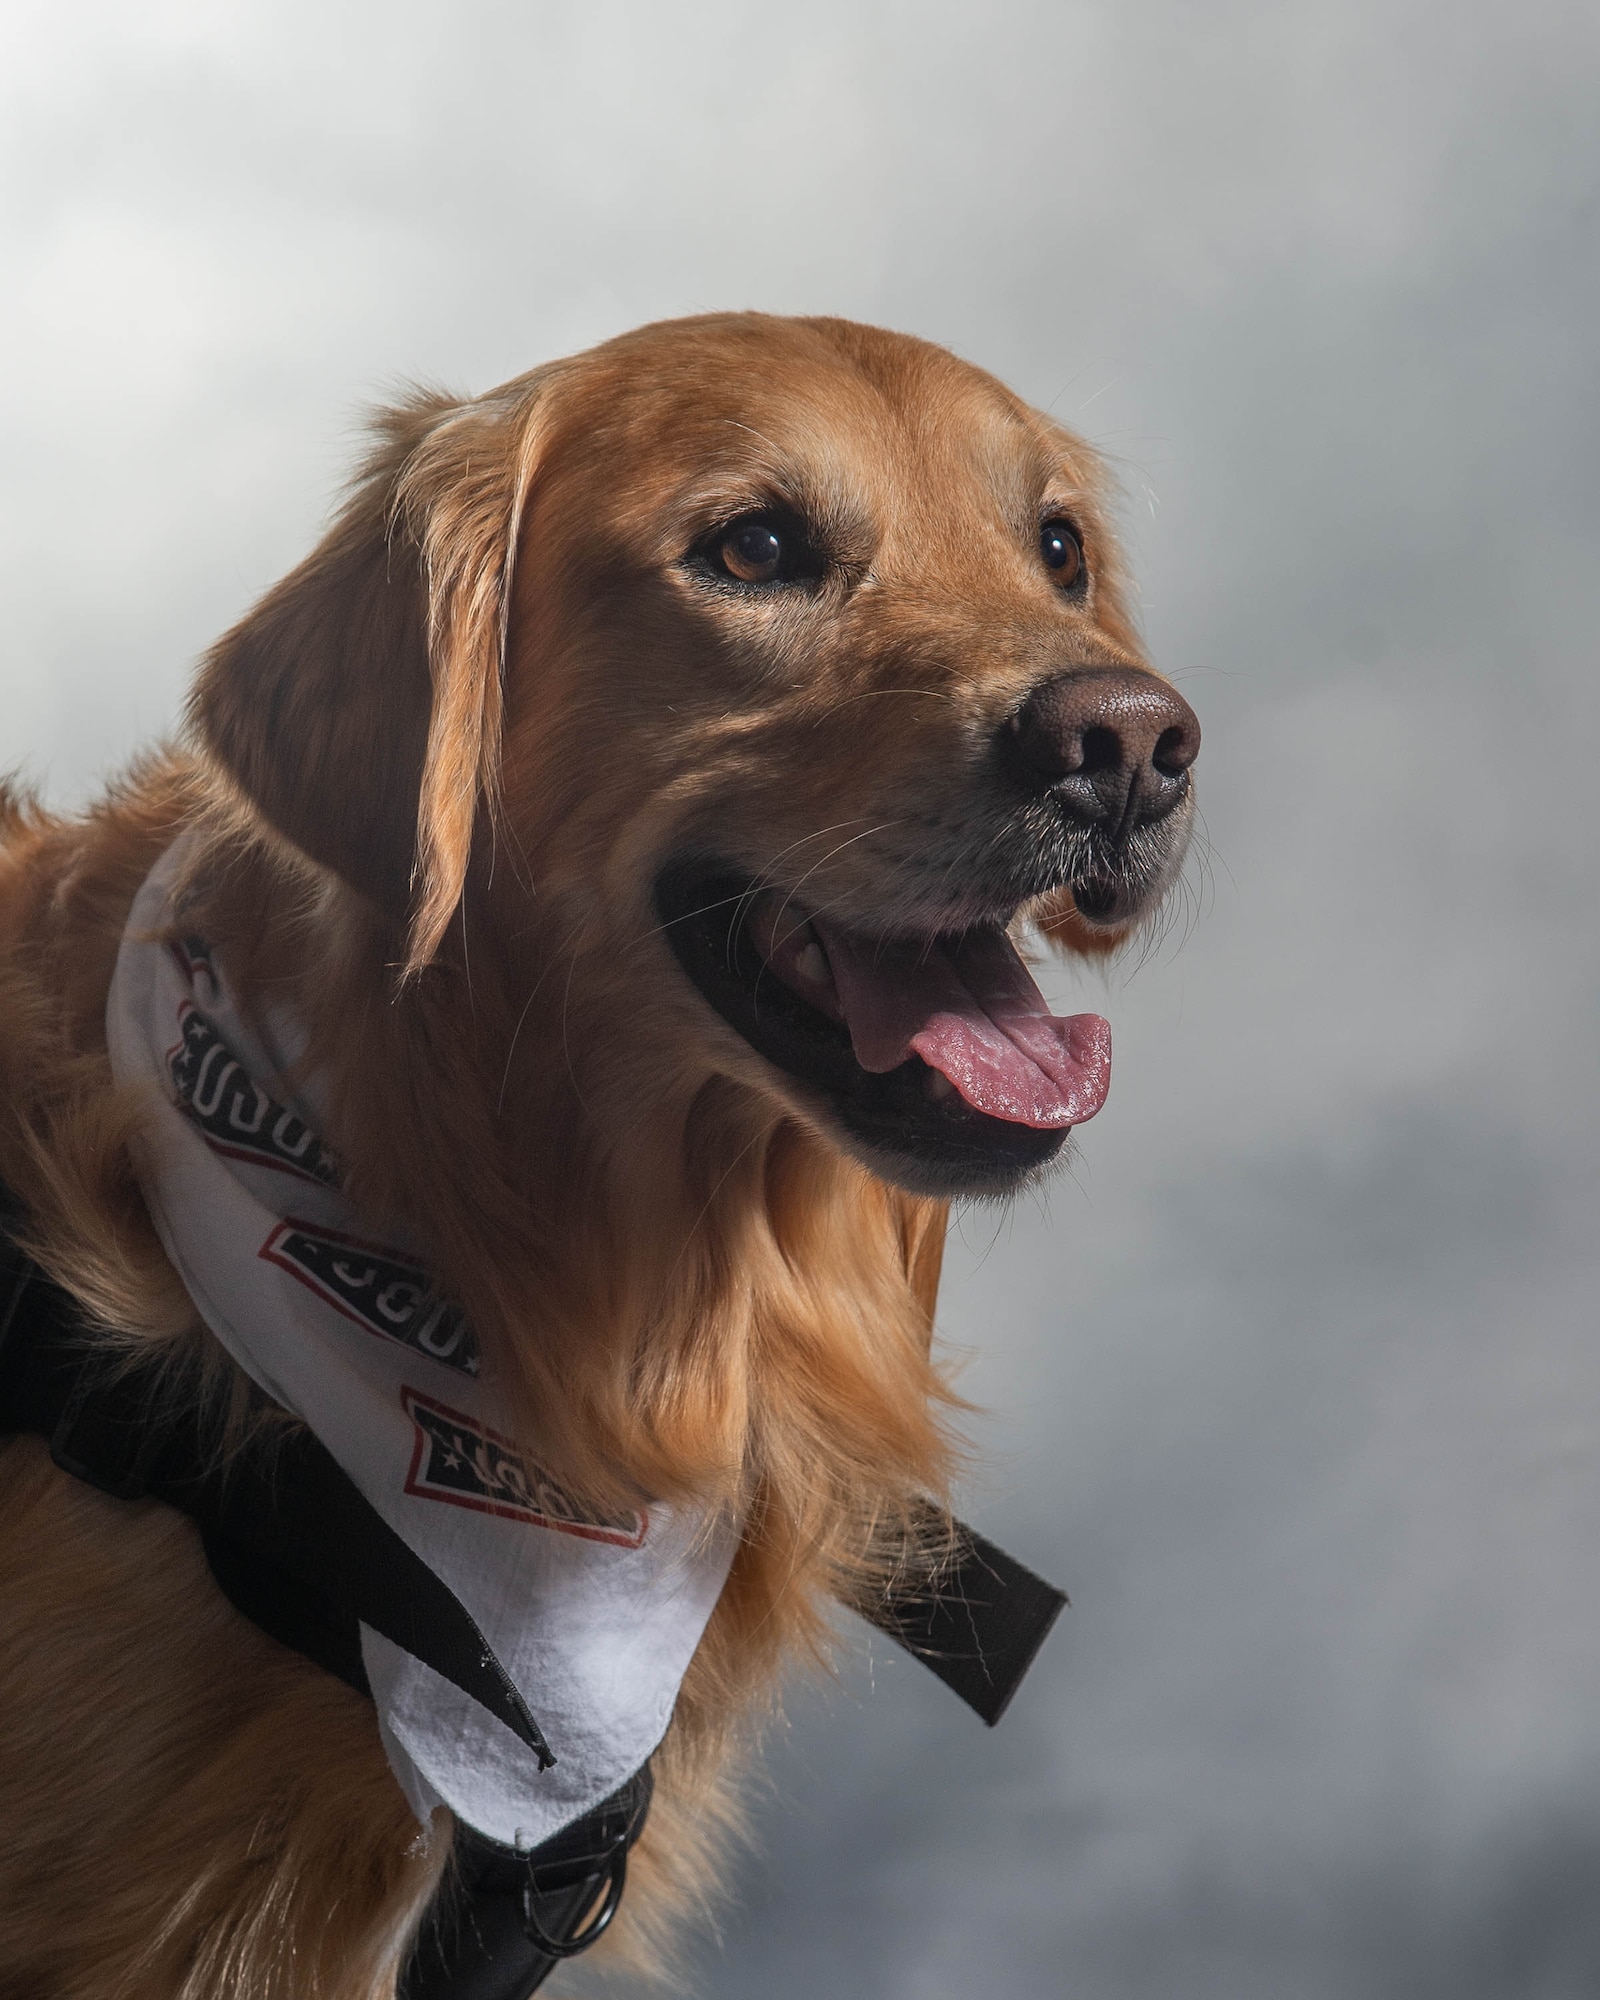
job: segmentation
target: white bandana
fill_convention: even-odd
[[[737,1537],[733,1523],[659,1506],[607,1520],[592,1520],[513,1442],[492,1384],[478,1378],[475,1344],[458,1308],[435,1294],[412,1249],[373,1239],[340,1191],[338,1165],[316,1135],[311,1105],[281,1082],[295,1049],[291,1031],[274,1023],[255,1034],[242,1019],[220,969],[201,941],[159,942],[175,922],[170,898],[187,843],[179,841],[153,870],[133,904],[109,996],[107,1026],[113,1077],[149,1098],[137,1171],[159,1235],[204,1320],[232,1357],[265,1392],[304,1420],[382,1517],[465,1605],[541,1726],[557,1762],[541,1774],[534,1753],[460,1689],[366,1625],[361,1645],[389,1763],[416,1815],[424,1822],[441,1801],[478,1832],[509,1845],[536,1845],[607,1797],[651,1755],[665,1732],[683,1675],[723,1586]]]

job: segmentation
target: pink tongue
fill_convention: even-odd
[[[1087,1014],[1055,1018],[1008,937],[999,927],[977,930],[933,947],[861,937],[812,919],[825,948],[857,1061],[869,1072],[887,1072],[915,1053],[950,1080],[967,1104],[989,1116],[1042,1129],[1083,1123],[1100,1111],[1108,1091],[1110,1068],[1110,1027],[1100,1016]]]

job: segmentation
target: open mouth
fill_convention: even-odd
[[[1095,1115],[1104,1103],[1110,1072],[1110,1027],[1097,1015],[1054,1016],[999,921],[936,937],[877,936],[847,928],[716,861],[683,858],[665,868],[656,883],[657,910],[681,967],[708,1003],[759,1055],[820,1097],[856,1152],[886,1178],[921,1194],[1005,1193],[1056,1156],[1070,1128]]]

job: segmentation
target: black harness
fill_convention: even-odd
[[[537,1722],[461,1603],[368,1503],[320,1441],[302,1427],[274,1427],[261,1443],[219,1458],[210,1411],[150,1372],[110,1368],[72,1297],[45,1276],[13,1239],[21,1209],[0,1190],[0,1433],[42,1434],[58,1467],[119,1500],[156,1499],[194,1520],[215,1582],[237,1610],[266,1632],[371,1699],[359,1642],[364,1622],[472,1696],[516,1734],[546,1768],[555,1760]],[[623,1895],[628,1855],[644,1824],[652,1790],[649,1765],[586,1816],[529,1852],[506,1847],[457,1824],[451,1863],[421,1927],[397,1989],[399,2000],[526,2000],[561,1960],[591,1945],[611,1921]],[[1064,1604],[1065,1596],[972,1530],[957,1523],[955,1553],[937,1568],[898,1582],[865,1615],[924,1663],[989,1724],[997,1722]]]

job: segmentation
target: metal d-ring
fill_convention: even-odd
[[[625,1887],[628,1855],[627,1833],[625,1829],[615,1843],[606,1864],[607,1886],[603,1902],[584,1928],[568,1939],[553,1938],[542,1928],[534,1908],[536,1867],[530,1863],[520,1896],[521,1926],[530,1943],[552,1958],[560,1960],[577,1955],[595,1943],[611,1922],[621,1902]]]

